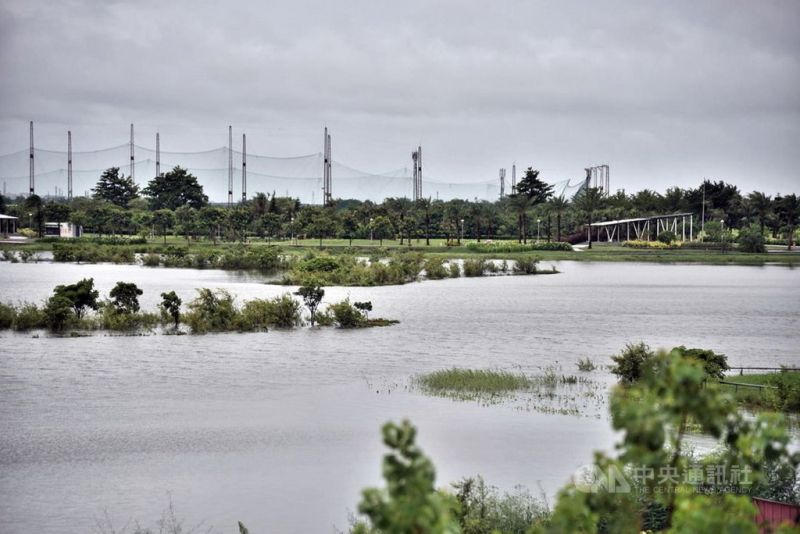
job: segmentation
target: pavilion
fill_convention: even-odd
[[[654,227],[656,236],[665,231],[671,231],[684,242],[687,237],[687,229],[689,241],[693,240],[693,213],[677,213],[675,214],[663,215],[599,222],[590,224],[590,232],[596,229],[596,239],[591,239],[591,234],[589,235],[590,241],[600,241],[602,237],[602,231],[605,230],[605,238],[608,242],[619,241],[625,241],[633,239],[649,241]]]

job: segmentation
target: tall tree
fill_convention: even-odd
[[[747,200],[751,211],[758,220],[761,233],[763,235],[766,220],[773,211],[774,207],[771,197],[762,192],[757,192],[753,191],[748,195]]]
[[[587,228],[588,248],[592,249],[591,230],[591,226],[594,214],[603,207],[604,201],[603,191],[598,188],[588,188],[583,190],[575,197],[574,202],[576,208],[586,217],[587,223]]]
[[[166,244],[166,238],[169,228],[173,226],[174,222],[174,212],[168,209],[159,209],[153,213],[153,225],[161,229],[162,235],[164,240],[164,244]]]
[[[518,240],[521,242],[527,242],[527,215],[528,209],[545,202],[552,196],[553,186],[544,182],[539,179],[539,171],[529,166],[524,175],[517,184],[514,194],[510,195],[512,205],[514,206],[517,212],[518,222]]]
[[[119,167],[111,167],[104,171],[93,190],[95,198],[106,201],[123,208],[127,208],[130,202],[139,197],[139,186],[129,177],[124,176],[120,171]]]
[[[792,194],[781,197],[777,197],[775,200],[777,214],[788,235],[788,250],[792,250],[794,243],[794,233],[800,218],[800,202],[796,194]]]
[[[185,205],[198,209],[204,207],[208,202],[208,198],[203,192],[203,187],[198,182],[196,177],[180,166],[176,166],[170,171],[152,179],[142,192],[150,198],[151,209],[155,210],[166,209],[174,210]]]
[[[561,196],[554,197],[550,200],[551,210],[556,216],[556,224],[557,234],[556,239],[559,243],[561,240],[561,236],[562,216],[567,209],[569,204],[563,195],[559,195]]]

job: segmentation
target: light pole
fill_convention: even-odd
[[[726,249],[725,240],[724,219],[720,218],[721,230],[721,234],[720,239],[721,237],[722,252],[724,255]]]
[[[294,218],[292,215],[290,222],[291,240],[290,239],[291,244],[295,244],[294,241]]]
[[[370,240],[372,243],[374,236],[374,227],[373,225],[374,219],[371,217],[369,221],[370,223]]]
[[[540,240],[540,227],[541,219],[537,219],[537,244]]]
[[[461,243],[462,238],[463,240],[464,230],[464,224],[465,220],[462,218],[460,221],[461,228],[459,242],[459,246]]]
[[[33,229],[32,224],[32,212],[30,212],[28,213],[29,217],[29,228]]]

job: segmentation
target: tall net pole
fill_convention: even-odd
[[[130,128],[130,168],[129,175],[131,180],[135,181],[134,156],[134,125],[135,124],[131,123]]]
[[[327,135],[328,165],[328,170],[327,174],[328,178],[326,204],[333,204],[332,197],[332,152],[331,135],[329,134]]]
[[[242,203],[246,202],[247,198],[247,182],[246,159],[246,134],[243,133],[242,138]]]
[[[160,176],[160,135],[158,131],[156,134],[156,177]]]
[[[417,188],[419,197],[422,198],[422,186],[423,182],[422,173],[422,150],[421,146],[418,146],[418,150],[417,155],[418,153],[417,164],[417,180],[418,184]]]
[[[68,153],[67,157],[68,161],[67,174],[67,199],[72,201],[73,193],[73,187],[72,164],[72,142],[71,131],[68,131]]]
[[[232,126],[229,125],[229,131],[228,154],[228,207],[231,207],[233,203],[233,165],[232,142]]]
[[[417,165],[418,153],[417,151],[412,151],[413,178],[413,200],[416,201],[420,199],[419,185],[418,176],[418,169]]]
[[[29,196],[35,194],[35,185],[34,162],[34,130],[33,121],[30,121],[30,128],[29,132],[30,140],[29,163]]]

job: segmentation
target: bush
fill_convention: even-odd
[[[774,394],[775,398],[773,403],[778,410],[800,412],[800,373],[787,371],[774,374],[769,381],[770,385],[775,386]]]
[[[504,242],[484,243],[471,243],[467,244],[468,250],[481,253],[514,253],[541,250],[544,251],[572,251],[573,249],[570,243],[565,242],[547,241],[536,243],[525,244],[508,241]]]
[[[189,312],[184,315],[185,321],[195,333],[230,331],[234,330],[237,313],[232,296],[225,290],[214,290],[203,288],[198,290],[198,297],[188,305]]]
[[[337,303],[329,305],[328,309],[330,313],[332,313],[334,320],[338,327],[343,328],[357,328],[365,325],[366,319],[364,315],[350,303],[349,299],[346,299]]]
[[[581,359],[577,362],[577,366],[580,371],[586,372],[590,372],[596,369],[596,365],[594,363],[590,358],[586,357]]]
[[[62,332],[72,323],[75,317],[73,303],[70,299],[63,295],[57,293],[48,300],[45,310],[46,322],[49,329],[55,332]]]
[[[464,276],[469,277],[478,277],[483,276],[485,268],[485,260],[481,259],[466,259],[463,263]]]
[[[486,485],[482,477],[466,478],[453,485],[459,505],[457,516],[463,534],[480,534],[498,532],[505,534],[527,534],[532,524],[544,521],[549,517],[549,510],[545,501],[534,498],[525,488],[517,487],[513,493],[505,493],[501,495],[495,487]]]
[[[10,329],[13,327],[16,317],[16,311],[14,307],[10,305],[4,303],[0,303],[0,329]]]
[[[155,326],[159,323],[159,316],[153,313],[131,312],[123,311],[112,305],[107,305],[103,307],[99,320],[99,326],[105,330],[116,331],[134,331],[147,328],[151,328]]]
[[[660,242],[668,245],[675,241],[676,241],[676,235],[672,231],[666,230],[658,234],[657,238],[658,242]]]
[[[764,238],[756,224],[740,231],[737,240],[740,251],[748,253],[765,253],[766,251]]]
[[[538,269],[537,270],[538,259],[531,257],[521,256],[514,259],[513,270],[515,274],[525,274],[527,275],[536,274]]]
[[[695,360],[702,364],[706,373],[709,377],[721,380],[725,375],[725,371],[729,370],[725,354],[717,354],[710,350],[694,348],[688,349],[683,346],[672,348],[672,351],[686,358]]]
[[[288,294],[266,300],[256,299],[246,302],[239,313],[237,321],[240,330],[247,331],[265,331],[268,327],[289,328],[297,326],[301,323],[300,304]]]
[[[622,243],[623,247],[631,248],[644,249],[664,249],[677,248],[677,245],[673,245],[669,243],[665,243],[661,241],[630,240]]]
[[[452,278],[459,278],[461,275],[461,268],[457,261],[450,261],[448,264],[449,276]]]
[[[633,383],[638,381],[644,376],[645,372],[652,368],[655,361],[655,354],[645,342],[640,342],[635,344],[626,344],[625,348],[617,355],[611,357],[615,365],[611,370],[612,373],[618,376],[621,382],[626,383]]]
[[[34,304],[30,303],[22,303],[17,310],[13,330],[22,331],[41,328],[45,328],[47,324],[45,313]]]
[[[426,279],[435,280],[446,278],[449,276],[449,271],[445,268],[443,260],[438,258],[427,258],[424,265]]]

